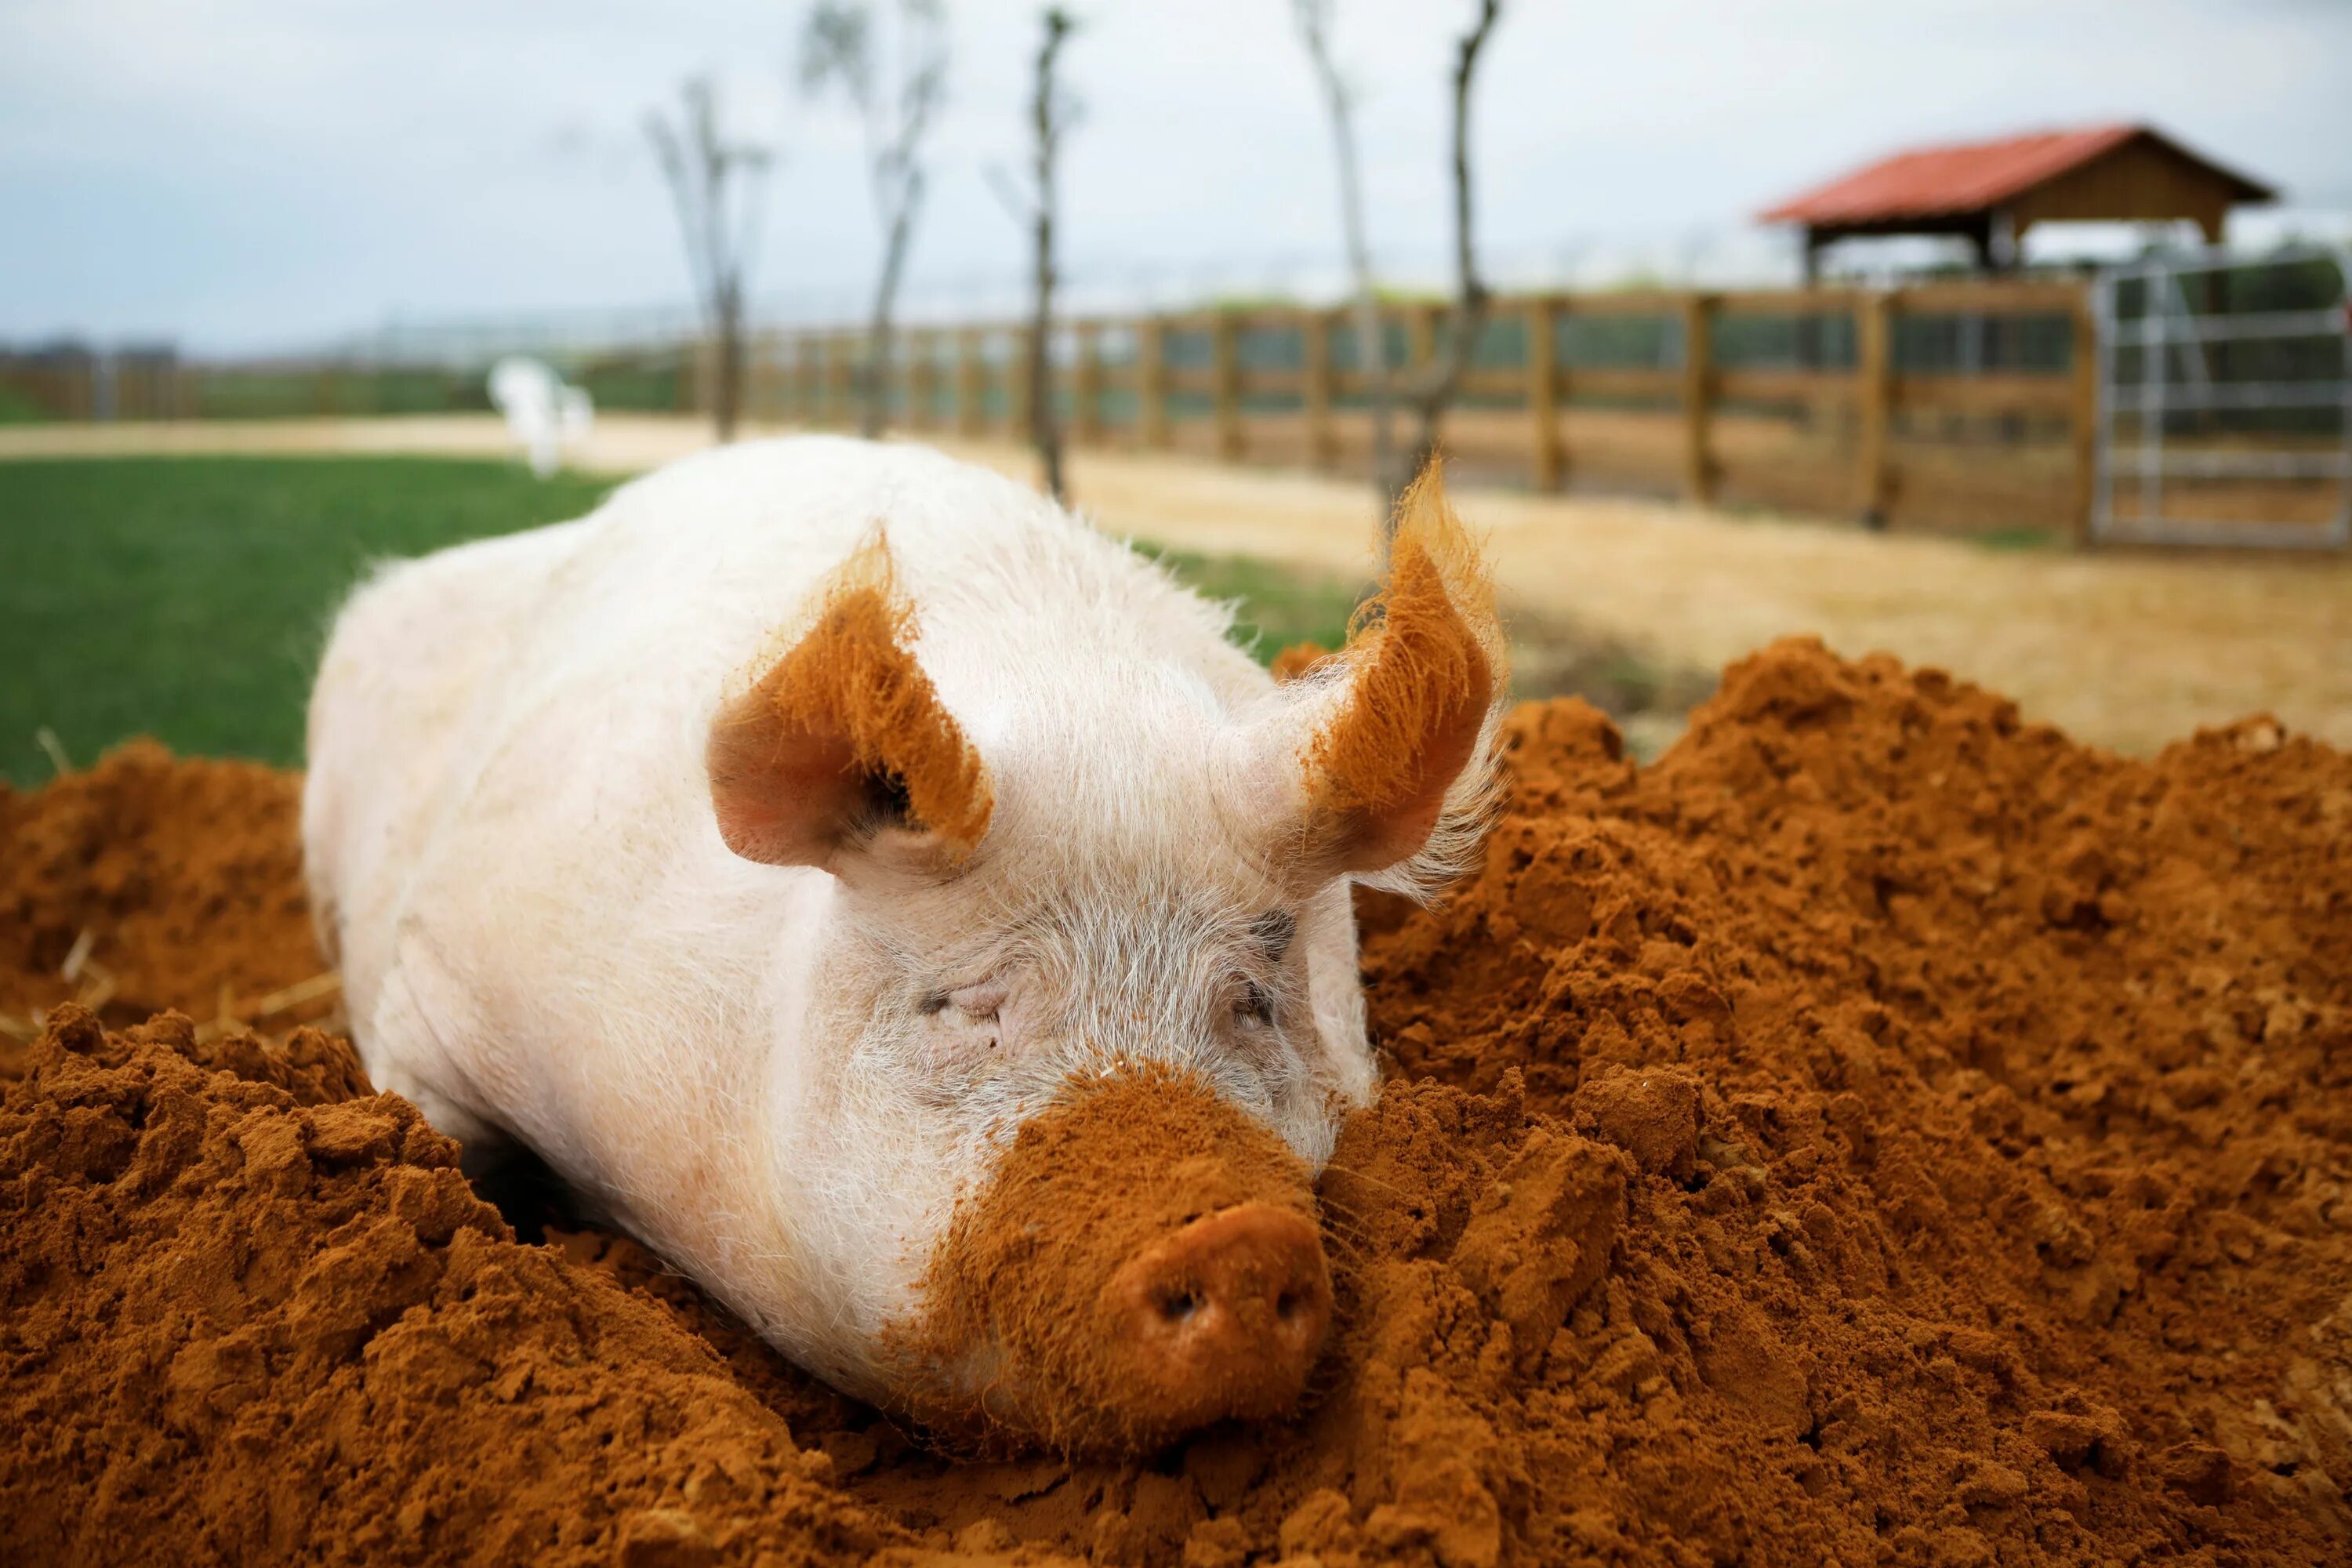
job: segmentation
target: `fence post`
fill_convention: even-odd
[[[1139,330],[1136,363],[1139,443],[1146,450],[1165,449],[1170,444],[1170,426],[1166,383],[1166,322],[1156,315],[1143,321]]]
[[[828,367],[828,401],[830,416],[835,424],[854,425],[857,417],[856,379],[856,368],[863,346],[856,335],[843,331],[833,335]]]
[[[753,332],[747,335],[745,346],[744,384],[741,412],[747,423],[772,421],[777,417],[779,398],[777,384],[776,337],[773,332]]]
[[[1212,337],[1213,378],[1212,384],[1213,430],[1217,455],[1225,461],[1238,460],[1243,454],[1244,438],[1241,420],[1240,374],[1238,349],[1239,326],[1234,311],[1220,310],[1213,316]]]
[[[1681,395],[1684,418],[1684,487],[1686,499],[1702,505],[1713,501],[1716,474],[1711,450],[1710,431],[1715,380],[1712,361],[1712,331],[1715,300],[1711,295],[1695,292],[1685,297],[1682,310],[1684,346]]]
[[[957,435],[969,437],[982,431],[984,392],[981,331],[977,329],[967,327],[958,331],[954,388],[953,427]]]
[[[928,426],[931,404],[932,367],[930,357],[930,333],[923,328],[904,329],[897,338],[906,363],[905,381],[906,399],[900,421],[909,430],[920,430]]]
[[[1410,307],[1406,313],[1407,341],[1406,348],[1407,359],[1405,369],[1409,374],[1431,363],[1434,360],[1436,331],[1442,307],[1430,305]]]
[[[1857,419],[1856,485],[1858,512],[1865,527],[1885,528],[1890,501],[1888,457],[1893,396],[1892,331],[1895,299],[1889,291],[1876,290],[1859,295],[1856,303],[1856,375],[1854,393]]]
[[[707,412],[712,407],[711,392],[715,378],[715,360],[712,339],[705,333],[693,339],[689,362],[677,382],[676,394],[680,414]]]
[[[1560,488],[1566,467],[1559,421],[1559,384],[1556,348],[1556,321],[1560,301],[1540,294],[1528,300],[1524,314],[1524,347],[1530,432],[1530,478],[1535,489],[1550,492]]]
[[[1031,395],[1032,329],[1023,328],[1013,331],[1006,375],[1006,433],[1013,438],[1023,438],[1030,433],[1029,406]]]
[[[2069,519],[2071,538],[2077,549],[2090,544],[2096,484],[2097,443],[2100,418],[2099,397],[2100,344],[2089,295],[2090,285],[2084,285],[2071,310],[2072,393],[2070,426],[2073,491]]]
[[[1100,374],[1100,323],[1087,320],[1074,326],[1074,362],[1072,369],[1073,412],[1072,433],[1074,443],[1090,446],[1098,442],[1101,429],[1099,415]]]
[[[1333,461],[1332,404],[1330,343],[1331,313],[1308,310],[1301,314],[1301,368],[1305,431],[1306,461],[1310,468],[1323,469]]]

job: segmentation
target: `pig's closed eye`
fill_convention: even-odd
[[[1254,1026],[1270,1028],[1275,1023],[1276,1004],[1273,994],[1267,988],[1254,981],[1244,980],[1241,996],[1235,1002],[1235,1016],[1238,1021]]]
[[[950,991],[937,991],[927,994],[919,1004],[925,1015],[936,1015],[952,1008],[972,1023],[992,1023],[996,1021],[1006,997],[1005,989],[1000,985],[982,984],[963,987]]]

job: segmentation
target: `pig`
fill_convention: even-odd
[[[978,1426],[1013,1441],[1135,1449],[1223,1417],[1277,1415],[1297,1399],[1326,1333],[1332,1292],[1310,1193],[1344,1116],[1375,1090],[1350,894],[1360,884],[1426,898],[1463,868],[1491,810],[1504,660],[1490,579],[1433,472],[1401,504],[1383,586],[1339,651],[1277,683],[1228,637],[1231,613],[1016,481],[916,446],[805,436],[714,449],[624,485],[588,517],[381,568],[336,618],[311,696],[301,829],[313,907],[367,1071],[461,1143],[469,1170],[516,1144],[543,1159],[592,1214],[638,1237],[793,1360],[845,1391],[944,1430]]]

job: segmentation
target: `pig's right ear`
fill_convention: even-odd
[[[722,837],[734,853],[761,863],[837,868],[841,854],[889,827],[926,834],[950,864],[968,856],[982,838],[992,813],[992,795],[985,766],[913,655],[914,607],[896,584],[887,542],[878,531],[838,571],[823,595],[814,622],[746,691],[724,703],[710,728],[705,758],[714,814]]]
[[[1291,848],[1309,876],[1345,875],[1368,885],[1426,899],[1465,868],[1489,820],[1496,797],[1496,743],[1507,680],[1507,661],[1492,580],[1476,542],[1447,501],[1434,460],[1400,500],[1387,572],[1378,595],[1360,609],[1341,650],[1284,656],[1276,672],[1284,682],[1242,734],[1241,795],[1253,819],[1277,823],[1277,841]]]

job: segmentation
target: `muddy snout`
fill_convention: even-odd
[[[1310,1220],[1289,1209],[1255,1201],[1220,1209],[1144,1247],[1115,1273],[1102,1293],[1102,1315],[1114,1343],[1134,1375],[1137,1412],[1153,1424],[1182,1428],[1225,1417],[1277,1415],[1297,1404],[1319,1351],[1331,1315],[1331,1284],[1319,1237]]]
[[[1003,1447],[1037,1443],[1069,1451],[1138,1453],[1220,1419],[1280,1417],[1298,1405],[1332,1321],[1333,1289],[1307,1168],[1271,1130],[1181,1074],[1135,1073],[1078,1085],[1021,1128],[989,1183],[960,1205],[926,1272],[920,1314],[897,1335],[908,1410],[931,1426]]]

